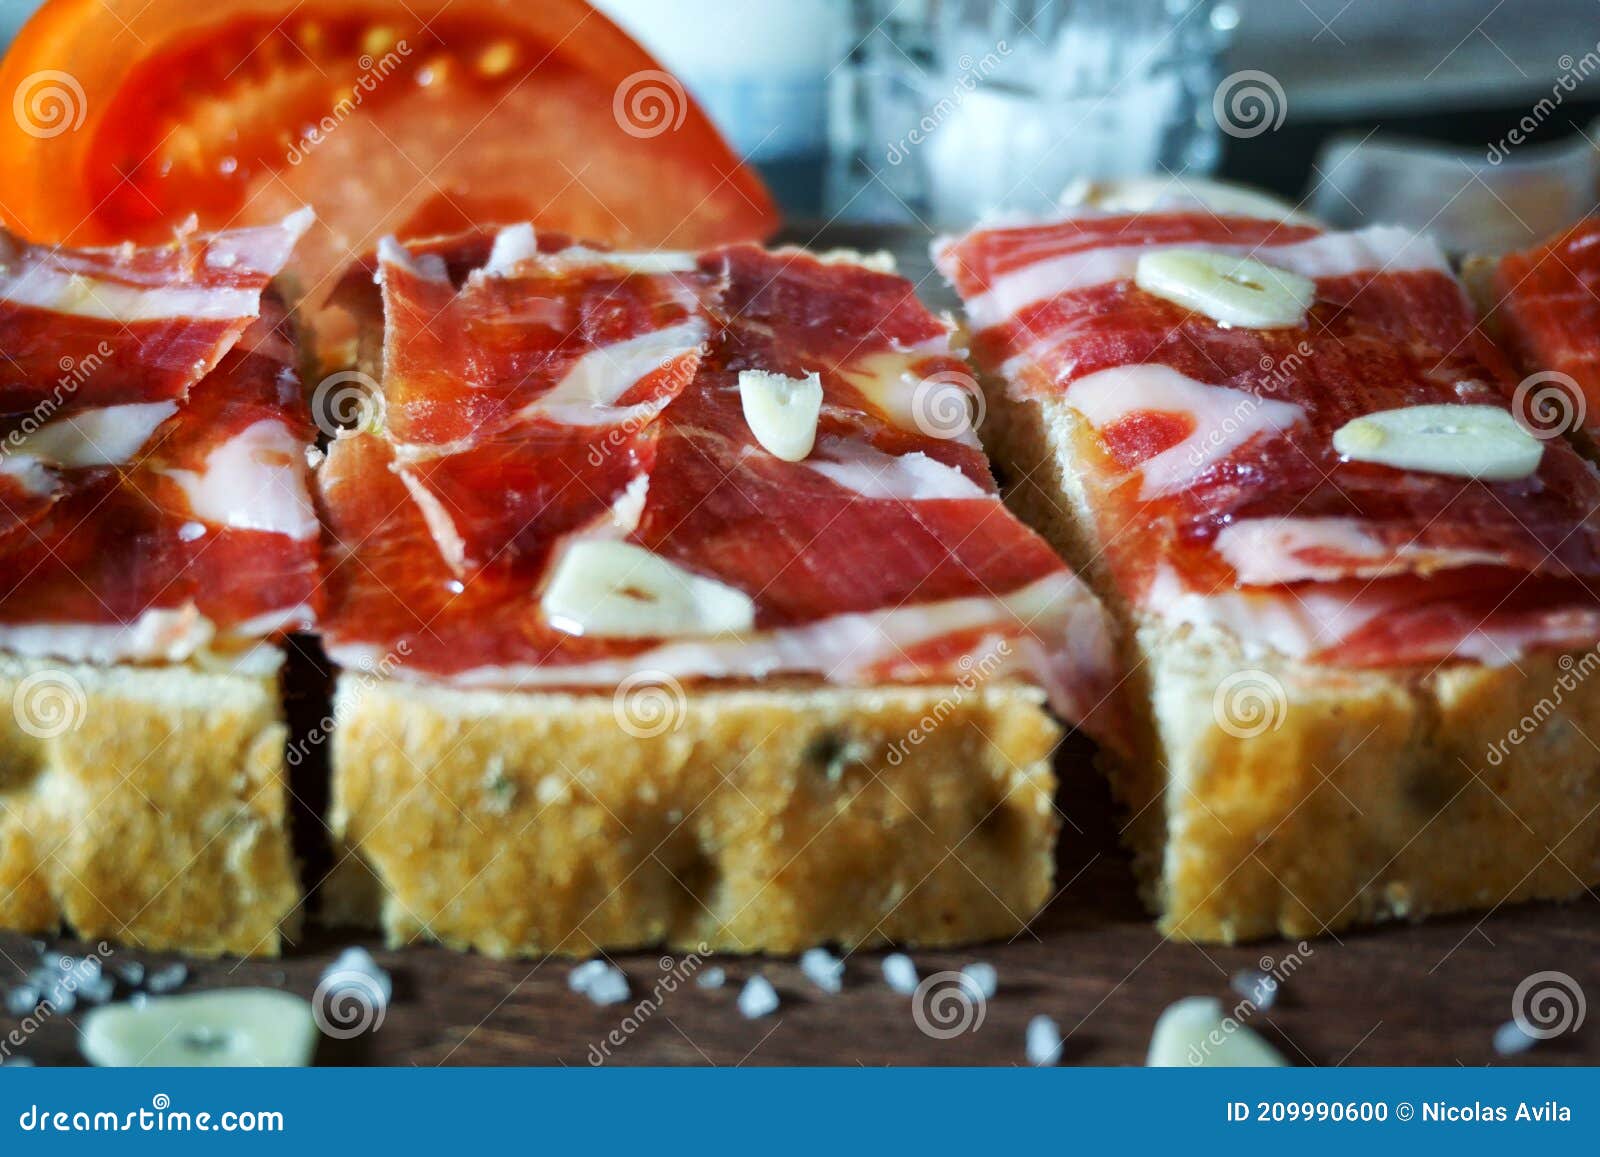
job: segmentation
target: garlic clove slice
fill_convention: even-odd
[[[1136,264],[1135,283],[1144,291],[1202,313],[1223,325],[1264,330],[1302,325],[1317,295],[1314,280],[1245,256],[1204,250],[1175,248],[1144,253]]]
[[[1163,1011],[1154,1027],[1146,1067],[1287,1067],[1287,1063],[1280,1053],[1240,1020],[1225,1014],[1220,1001],[1213,998],[1191,997],[1179,1000]]]
[[[81,1049],[93,1065],[111,1067],[293,1067],[309,1065],[319,1036],[310,1004],[296,995],[272,989],[234,988],[170,996],[149,996],[141,1003],[122,1002],[93,1009],[82,1021]]]
[[[816,372],[799,379],[760,370],[740,371],[739,387],[743,412],[748,425],[759,444],[781,460],[793,462],[801,461],[809,455],[814,445],[823,397],[822,381]]]
[[[1348,422],[1333,435],[1333,447],[1343,458],[1409,470],[1496,481],[1510,481],[1528,477],[1538,469],[1545,445],[1519,424],[1510,412],[1492,405],[1442,404],[1414,406],[1372,413]]]
[[[595,539],[574,541],[563,550],[540,601],[546,619],[559,630],[576,635],[620,638],[689,637],[750,630],[754,626],[755,608],[751,599],[738,589],[686,570],[637,545],[620,541]]]

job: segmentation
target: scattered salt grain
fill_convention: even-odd
[[[145,987],[149,993],[158,995],[173,992],[184,984],[188,978],[188,971],[185,965],[179,962],[174,962],[154,969],[146,974]]]
[[[387,1007],[393,996],[393,983],[391,975],[379,966],[367,950],[357,945],[344,950],[322,973],[322,981],[328,985],[330,993],[345,990],[359,990],[376,1007]]]
[[[603,974],[609,966],[604,960],[595,959],[579,964],[570,971],[568,977],[568,986],[571,991],[585,994],[596,978]]]
[[[23,983],[12,988],[7,992],[5,1000],[6,1011],[10,1016],[18,1018],[26,1017],[35,1011],[41,1000],[41,990],[32,983]]]
[[[805,951],[798,961],[803,974],[817,987],[830,994],[836,994],[841,991],[844,972],[844,962],[822,947],[815,947]]]
[[[727,977],[723,968],[714,966],[701,973],[696,979],[697,986],[703,989],[714,989],[721,988],[725,983]]]
[[[630,993],[626,975],[619,969],[605,961],[597,959],[586,962],[573,969],[568,978],[569,988],[573,991],[583,993],[595,1004],[603,1006],[619,1003],[627,999]]]
[[[1501,1025],[1496,1031],[1493,1038],[1493,1046],[1496,1053],[1501,1056],[1513,1056],[1522,1054],[1533,1047],[1537,1039],[1529,1034],[1515,1019]]]
[[[12,1067],[29,1068],[36,1067],[35,1063],[32,1059],[21,1056],[11,1056],[0,1062],[0,1067]]]
[[[910,957],[901,953],[893,953],[883,958],[882,969],[885,980],[889,987],[896,992],[907,995],[914,994],[918,985],[918,975],[914,964]]]
[[[630,991],[626,976],[620,969],[610,967],[593,981],[587,993],[590,1000],[597,1005],[606,1006],[620,1003],[628,999]]]
[[[1235,993],[1251,1001],[1257,1009],[1265,1011],[1272,1008],[1275,1003],[1279,986],[1278,980],[1270,974],[1254,969],[1246,969],[1235,973],[1230,980],[1230,986]]]
[[[749,1019],[757,1019],[776,1011],[779,1006],[779,998],[773,986],[765,977],[757,975],[747,981],[738,998],[738,1008],[742,1015]]]
[[[1028,1062],[1035,1066],[1053,1066],[1059,1064],[1063,1043],[1059,1027],[1053,1019],[1045,1015],[1037,1015],[1028,1022],[1026,1033],[1026,1054]]]
[[[197,521],[189,521],[184,523],[178,528],[177,535],[181,542],[190,542],[197,540],[206,534],[206,525]]]
[[[976,990],[985,1001],[991,999],[996,995],[998,984],[997,972],[993,965],[984,962],[976,962],[965,967],[961,971],[962,975],[971,981]]]
[[[123,982],[130,986],[136,988],[143,984],[146,972],[144,964],[137,962],[129,962],[118,966],[116,972]]]

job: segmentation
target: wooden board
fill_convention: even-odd
[[[1024,1064],[1024,1026],[1037,1013],[1051,1016],[1062,1026],[1065,1064],[1140,1064],[1159,1010],[1184,995],[1210,995],[1236,1005],[1229,978],[1246,969],[1289,971],[1275,1006],[1247,1017],[1296,1064],[1377,1064],[1600,1063],[1600,1007],[1580,1026],[1511,1061],[1495,1056],[1492,1034],[1512,1016],[1512,996],[1525,977],[1561,970],[1600,1002],[1600,896],[1567,905],[1537,905],[1329,937],[1300,946],[1275,942],[1229,949],[1170,943],[1155,935],[1135,895],[1128,862],[1116,843],[1118,819],[1100,782],[1081,773],[1064,781],[1058,804],[1064,818],[1057,897],[1026,931],[1008,943],[915,956],[924,977],[983,959],[998,968],[999,991],[957,1034],[941,1038],[920,1028],[912,998],[892,992],[882,980],[880,952],[849,958],[843,993],[828,996],[810,984],[791,961],[734,958],[703,962],[649,953],[616,957],[634,992],[629,1004],[600,1008],[567,989],[570,960],[499,962],[422,945],[389,952],[369,938],[318,930],[281,961],[193,963],[188,987],[271,984],[310,997],[327,963],[348,944],[365,943],[395,978],[395,999],[378,1027],[350,1040],[326,1042],[321,1063],[419,1065],[586,1064]],[[4,1041],[19,1022],[0,1013],[0,1047],[47,1065],[81,1063],[74,1040],[80,1012],[50,1017],[18,1047]],[[925,233],[891,237],[905,270],[931,305],[954,305],[927,267]],[[770,1017],[747,1021],[735,1008],[740,984],[759,972],[776,985],[782,1006]],[[35,963],[28,938],[0,934],[0,987],[14,983]],[[876,249],[886,240],[882,235],[837,229],[796,241]],[[728,983],[714,991],[662,978],[724,967]],[[168,959],[115,950],[112,963]],[[1082,768],[1085,752],[1079,747],[1060,762]],[[314,833],[315,798],[300,827]]]

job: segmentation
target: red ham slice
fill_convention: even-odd
[[[969,305],[975,355],[985,369],[1006,375],[1018,397],[1064,397],[1085,420],[1078,447],[1107,559],[1124,596],[1173,617],[1222,623],[1259,644],[1352,663],[1419,662],[1459,653],[1502,662],[1526,645],[1593,641],[1600,562],[1600,528],[1588,517],[1600,504],[1600,479],[1563,440],[1549,440],[1536,474],[1514,482],[1486,482],[1343,460],[1333,447],[1333,432],[1365,413],[1429,404],[1470,403],[1510,407],[1514,382],[1503,360],[1477,330],[1467,298],[1432,245],[1394,228],[1328,235],[1282,224],[1175,211],[1132,218],[1091,215],[1039,226],[978,231],[936,247],[937,260]],[[1243,253],[1315,278],[1318,297],[1303,327],[1268,330],[1233,328],[1137,288],[1132,279],[1138,253],[1173,244]],[[1459,569],[1472,583],[1443,582],[1437,575]]]
[[[306,454],[314,435],[294,364],[294,349],[282,303],[264,289],[304,224],[199,238],[154,251],[30,252],[28,268],[93,277],[96,293],[171,308],[173,316],[115,348],[90,406],[76,396],[56,415],[48,387],[11,380],[29,415],[14,426],[0,474],[0,498],[9,521],[0,524],[5,580],[0,585],[0,649],[102,662],[187,660],[202,649],[232,650],[315,621],[319,595],[320,528],[309,496]],[[206,351],[179,373],[173,347]],[[60,341],[81,333],[74,313],[60,322]],[[8,305],[0,308],[0,329],[17,322]],[[42,346],[29,355],[42,366]]]
[[[1109,635],[1101,607],[1042,541],[1005,512],[971,429],[922,429],[915,420],[934,387],[966,376],[948,351],[950,330],[918,303],[909,282],[853,264],[736,246],[681,260],[657,255],[629,270],[627,257],[572,249],[540,254],[524,235],[519,255],[503,233],[485,266],[461,279],[415,255],[389,254],[382,268],[388,309],[385,431],[342,438],[319,474],[339,554],[332,568],[325,636],[336,660],[464,686],[608,686],[643,668],[682,680],[754,680],[795,674],[857,684],[1013,675],[1042,683],[1074,719],[1091,715],[1115,679]],[[594,534],[623,540],[691,573],[744,593],[756,608],[751,630],[700,637],[594,638],[564,632],[544,619],[538,596],[566,546]],[[778,459],[758,443],[743,417],[738,375],[743,370],[822,378],[824,401],[814,452],[799,463]],[[708,336],[701,348],[652,361],[611,357],[626,375],[590,378],[587,392],[563,389],[577,364],[606,365],[607,350],[699,322]],[[422,453],[434,472],[403,477]],[[447,496],[450,528],[441,535],[439,506]]]
[[[1495,318],[1524,373],[1547,375],[1531,385],[1524,401],[1535,424],[1581,427],[1592,436],[1600,427],[1600,217],[1589,217],[1541,246],[1503,256],[1493,278]],[[1550,393],[1551,387],[1568,394]],[[1541,404],[1547,408],[1542,414],[1536,407]],[[1565,375],[1570,384],[1553,375]]]

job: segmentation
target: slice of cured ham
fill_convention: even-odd
[[[1129,601],[1174,620],[1222,626],[1249,647],[1353,664],[1420,662],[1455,655],[1504,663],[1526,647],[1593,642],[1600,580],[1600,478],[1562,439],[1551,438],[1532,477],[1493,483],[1343,459],[1333,447],[1333,432],[1365,414],[1426,404],[1513,405],[1514,382],[1498,352],[1480,335],[1463,291],[1432,244],[1402,230],[1380,227],[1347,234],[1319,233],[1307,227],[1179,210],[1135,216],[1086,215],[1048,224],[978,231],[936,245],[936,260],[969,305],[975,357],[1019,398],[1064,399],[1080,420],[1073,451],[1116,583]],[[1139,253],[1173,245],[1242,254],[1315,280],[1317,298],[1303,326],[1272,329],[1233,328],[1138,288],[1132,277]]]
[[[1600,217],[1588,218],[1540,246],[1503,256],[1493,277],[1493,312],[1496,323],[1519,362],[1522,372],[1533,377],[1522,395],[1531,419],[1542,425],[1581,428],[1592,438],[1600,428]]]
[[[949,351],[950,329],[920,306],[909,282],[856,265],[743,247],[684,256],[535,252],[501,235],[484,267],[462,279],[398,253],[382,267],[389,314],[385,430],[340,438],[318,474],[337,545],[324,632],[336,660],[467,687],[609,686],[642,669],[679,680],[755,680],[797,676],[853,684],[1019,677],[1042,683],[1073,719],[1090,716],[1116,680],[1110,637],[1101,607],[1044,543],[1003,508],[968,419],[970,380]],[[751,627],[696,636],[621,637],[548,618],[539,595],[571,543],[597,537],[623,541],[709,588],[749,599]],[[797,378],[818,373],[825,394],[813,453],[796,463],[775,457],[754,438],[740,408],[739,373],[750,368]],[[540,488],[581,494],[577,512],[527,501]],[[454,320],[431,331],[422,323],[430,307]],[[463,473],[419,473],[419,463]]]
[[[395,451],[395,466],[423,511],[448,564],[463,573],[497,560],[537,577],[559,537],[600,518],[648,468],[655,437],[654,418],[694,377],[712,326],[708,306],[721,291],[719,276],[699,270],[692,259],[665,263],[573,248],[543,255],[527,228],[502,232],[482,266],[457,285],[439,255],[413,256],[391,243],[379,254],[386,318],[383,377],[384,433]]]
[[[29,418],[13,426],[0,467],[0,495],[6,517],[0,532],[5,578],[0,584],[0,649],[84,661],[182,661],[215,651],[236,652],[257,640],[314,623],[319,600],[320,525],[309,493],[306,454],[314,435],[302,393],[285,311],[264,286],[304,222],[291,222],[275,231],[254,230],[191,242],[185,262],[177,263],[179,248],[128,252],[112,265],[107,254],[54,253],[48,258],[60,269],[95,268],[99,280],[144,285],[157,296],[156,276],[171,276],[201,318],[174,315],[165,324],[174,343],[194,343],[203,328],[209,351],[182,375],[159,374],[148,365],[108,359],[96,406],[71,405],[41,421],[31,415],[51,396],[37,387],[27,398]],[[119,345],[115,358],[170,359],[153,329],[137,344]],[[211,304],[197,304],[196,294],[218,293]]]

